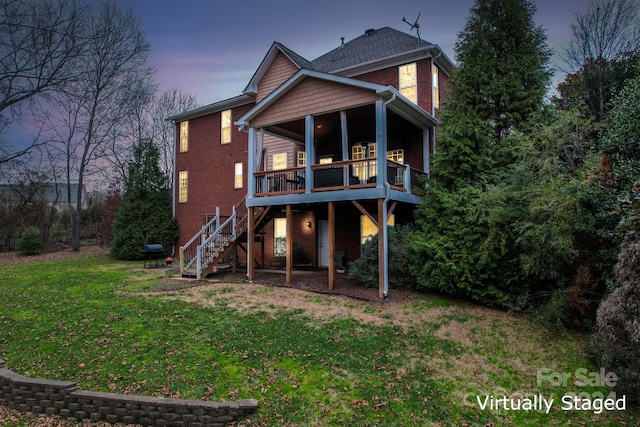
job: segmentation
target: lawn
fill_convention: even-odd
[[[0,356],[13,371],[35,377],[72,381],[87,390],[219,401],[255,398],[261,403],[258,412],[242,425],[408,425],[477,426],[496,425],[518,426],[561,425],[639,425],[640,416],[627,405],[626,410],[568,409],[559,399],[573,392],[591,402],[609,395],[613,389],[598,384],[599,370],[589,362],[582,349],[588,337],[579,334],[548,331],[527,321],[524,317],[432,295],[417,295],[395,304],[380,304],[243,282],[235,276],[226,283],[191,283],[167,291],[168,276],[164,270],[142,269],[140,263],[115,261],[101,254],[82,254],[53,261],[0,264]],[[550,410],[490,408],[490,402],[505,395],[521,403],[555,398]],[[0,413],[0,425],[36,425],[26,417],[21,422]]]

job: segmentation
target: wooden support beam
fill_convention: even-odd
[[[292,284],[293,264],[293,243],[292,239],[293,233],[293,228],[292,209],[290,204],[287,204],[286,207],[286,269],[286,284]]]
[[[378,220],[373,216],[361,205],[356,201],[352,199],[352,202],[357,209],[364,215],[369,218],[374,225],[374,226],[378,226]]]
[[[329,202],[328,205],[328,250],[329,259],[328,260],[328,284],[329,290],[333,290],[335,282],[335,207],[333,202]]]
[[[254,250],[255,246],[254,237],[255,233],[254,228],[254,217],[255,215],[253,207],[248,207],[247,242],[248,255],[247,256],[247,277],[249,281],[254,280],[255,272]]]
[[[395,200],[391,205],[389,209],[388,208],[387,217],[387,222],[391,217],[396,207],[397,203]]]
[[[384,290],[385,274],[384,255],[385,247],[383,238],[384,228],[386,226],[386,222],[384,216],[383,207],[384,199],[378,199],[378,253],[379,275],[379,298],[384,300]]]
[[[255,222],[255,226],[257,227],[257,225],[261,224],[263,220],[267,215],[271,209],[273,207],[271,206],[267,206],[262,212],[259,216]],[[256,231],[255,228],[254,231]]]
[[[235,243],[233,243],[232,258],[232,272],[235,274],[237,271],[237,251],[238,253],[237,244]]]

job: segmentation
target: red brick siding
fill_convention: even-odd
[[[418,92],[418,105],[430,114],[432,110],[431,63],[431,58],[427,58],[416,61]],[[354,78],[365,81],[379,84],[391,86],[397,89],[399,88],[399,83],[398,66],[395,66],[356,76]]]
[[[177,245],[184,245],[201,227],[202,214],[214,213],[216,206],[219,206],[223,215],[230,215],[233,205],[237,204],[245,197],[247,190],[247,157],[248,137],[247,133],[238,131],[237,127],[232,126],[232,139],[230,144],[221,144],[221,113],[219,112],[189,120],[189,146],[187,152],[176,152],[176,180],[175,184],[176,210],[176,218],[180,225],[180,236]],[[184,203],[177,202],[179,187],[179,171],[188,171],[188,201]],[[235,162],[243,162],[243,188],[234,190],[234,166]],[[253,105],[246,105],[232,109],[232,122],[236,120]],[[176,127],[178,136],[179,122]]]

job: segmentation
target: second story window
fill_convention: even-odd
[[[416,63],[411,63],[399,67],[399,90],[401,94],[413,102],[417,104],[417,74]]]
[[[221,112],[221,143],[226,144],[231,142],[231,110],[226,110]]]
[[[243,187],[243,164],[242,162],[238,162],[234,164],[234,187],[235,189],[239,189]]]
[[[275,170],[286,169],[288,164],[287,156],[287,152],[285,152],[281,153],[273,154],[272,159],[272,169]]]
[[[298,151],[297,154],[297,166],[300,167],[305,167],[307,162],[306,161],[306,152],[302,151]]]
[[[433,97],[432,95],[433,101],[433,109],[439,109],[439,84],[438,80],[439,74],[438,67],[435,65],[433,65],[432,70],[432,85]]]
[[[180,171],[179,174],[179,192],[178,199],[179,203],[182,203],[187,202],[188,198],[188,172],[186,171]]]
[[[184,121],[180,123],[180,152],[186,152],[188,149],[188,121]]]

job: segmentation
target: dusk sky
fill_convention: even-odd
[[[421,12],[419,21],[422,38],[441,47],[451,59],[456,60],[453,49],[458,34],[464,26],[473,0],[406,0],[384,1],[358,0],[329,0],[306,2],[289,0],[275,1],[246,0],[242,1],[177,0],[116,0],[125,9],[131,8],[134,14],[141,22],[146,35],[152,46],[150,64],[157,69],[156,77],[161,90],[176,88],[195,95],[201,105],[229,98],[240,94],[274,41],[278,41],[310,61],[338,46],[342,36],[347,41],[359,36],[368,28],[391,27],[411,34],[409,26],[401,20],[404,16],[412,23]],[[558,52],[567,43],[575,13],[584,11],[590,0],[538,0],[535,22],[546,30],[549,46]],[[557,69],[562,67],[562,62],[555,56],[552,66]]]

